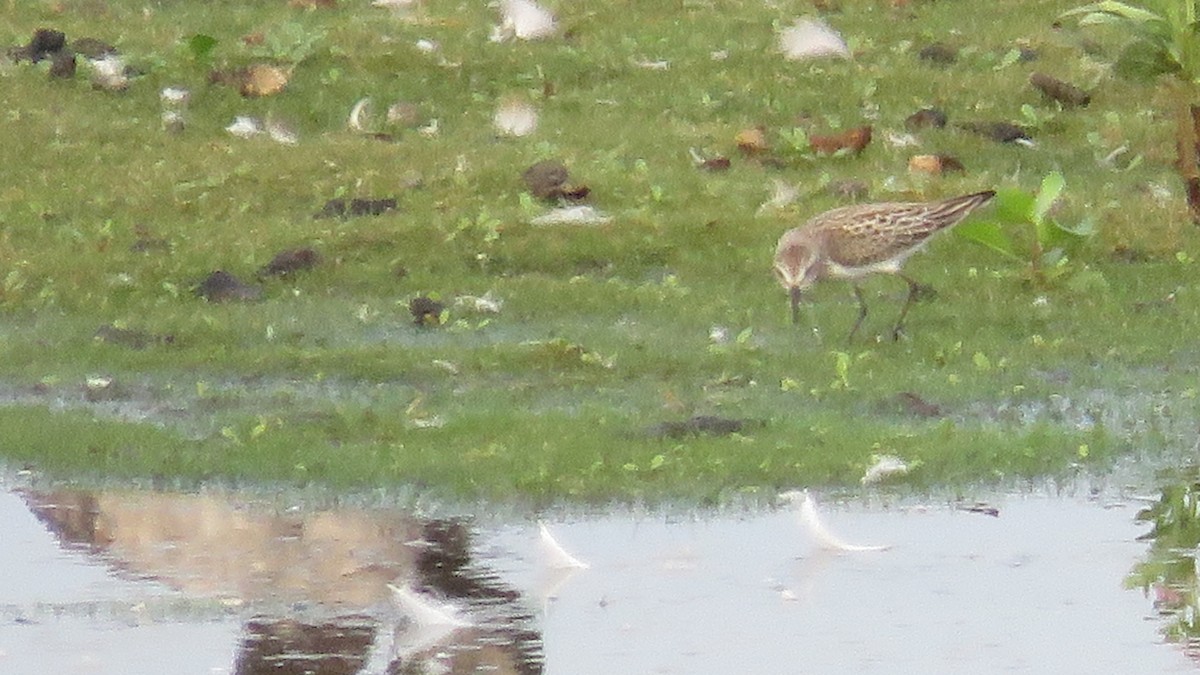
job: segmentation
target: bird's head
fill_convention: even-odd
[[[786,234],[776,251],[774,263],[774,273],[779,282],[789,293],[793,323],[799,323],[799,308],[802,292],[811,286],[816,279],[818,270],[816,251],[806,242],[790,240]]]

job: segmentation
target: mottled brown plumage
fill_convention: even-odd
[[[996,194],[990,190],[936,202],[920,203],[884,203],[857,205],[834,209],[815,216],[803,225],[785,232],[778,242],[775,257],[774,271],[781,284],[790,293],[793,321],[798,323],[798,310],[802,292],[818,281],[829,278],[851,279],[860,307],[859,317],[849,335],[852,340],[866,315],[866,307],[858,283],[859,279],[875,273],[893,274],[901,277],[909,284],[910,292],[893,330],[893,339],[898,338],[905,317],[919,287],[916,282],[901,272],[902,264],[936,233],[960,222],[974,209],[990,200]]]

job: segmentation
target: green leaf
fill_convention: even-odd
[[[1125,46],[1114,65],[1114,73],[1123,78],[1136,81],[1151,80],[1161,75],[1177,73],[1181,71],[1181,66],[1164,45],[1144,40],[1133,40]]]
[[[1144,23],[1164,20],[1163,16],[1145,9],[1114,0],[1104,0],[1104,1],[1076,8],[1060,15],[1067,16],[1084,15],[1081,24],[1092,19],[1096,15],[1106,15],[1137,23]]]
[[[217,38],[204,34],[195,34],[188,39],[187,46],[194,59],[199,60],[205,59],[212,51],[218,42]]]
[[[1038,239],[1044,251],[1056,248],[1072,250],[1086,237],[1071,230],[1063,227],[1053,220],[1047,220],[1038,230]]]
[[[1035,224],[1040,224],[1044,222],[1047,214],[1065,187],[1065,179],[1060,172],[1055,171],[1045,175],[1040,189],[1036,197],[1033,210],[1030,215]]]
[[[1033,194],[1017,188],[1003,188],[998,190],[994,200],[995,206],[994,213],[999,222],[1019,224],[1029,224],[1035,201]]]
[[[954,229],[957,235],[985,246],[1004,255],[1019,260],[1023,259],[1017,252],[1011,240],[1004,232],[999,223],[992,221],[973,220],[959,225]]]
[[[1078,224],[1073,227],[1067,226],[1057,223],[1058,227],[1063,230],[1081,238],[1086,238],[1094,235],[1096,231],[1095,221],[1092,215],[1088,213]]]

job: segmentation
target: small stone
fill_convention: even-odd
[[[965,166],[956,158],[951,155],[916,155],[909,159],[909,172],[914,173],[925,173],[933,175],[939,175],[949,172],[965,172]]]
[[[1029,80],[1032,86],[1038,89],[1044,96],[1058,102],[1066,107],[1086,107],[1090,102],[1090,94],[1076,86],[1040,72],[1031,73]]]
[[[299,248],[283,250],[276,254],[268,264],[261,268],[258,274],[259,278],[270,276],[287,276],[295,272],[311,269],[320,264],[322,257],[318,252],[310,247]]]
[[[543,160],[532,165],[523,172],[522,177],[531,194],[538,199],[553,200],[562,196],[563,188],[569,176],[568,170],[563,163],[557,160]]]

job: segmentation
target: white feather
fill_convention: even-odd
[[[769,211],[775,211],[784,209],[795,201],[798,197],[800,192],[798,187],[778,178],[772,178],[772,196],[758,208],[755,215],[761,215]]]
[[[401,610],[418,626],[447,626],[462,627],[471,625],[471,623],[459,616],[458,610],[448,603],[442,603],[417,593],[410,588],[388,584],[388,588],[392,591],[393,602]]]
[[[827,550],[843,552],[866,552],[887,550],[891,546],[881,545],[857,545],[846,542],[827,529],[820,519],[815,502],[806,490],[799,492],[790,492],[779,496],[793,502],[800,500],[799,514],[801,522],[820,547]]]
[[[364,114],[371,101],[370,97],[364,97],[357,101],[351,109],[348,119],[348,125],[351,130],[362,132],[366,130],[363,119]]]
[[[581,561],[566,551],[553,536],[545,524],[539,522],[541,546],[544,552],[547,566],[554,569],[588,569],[589,565]]]

